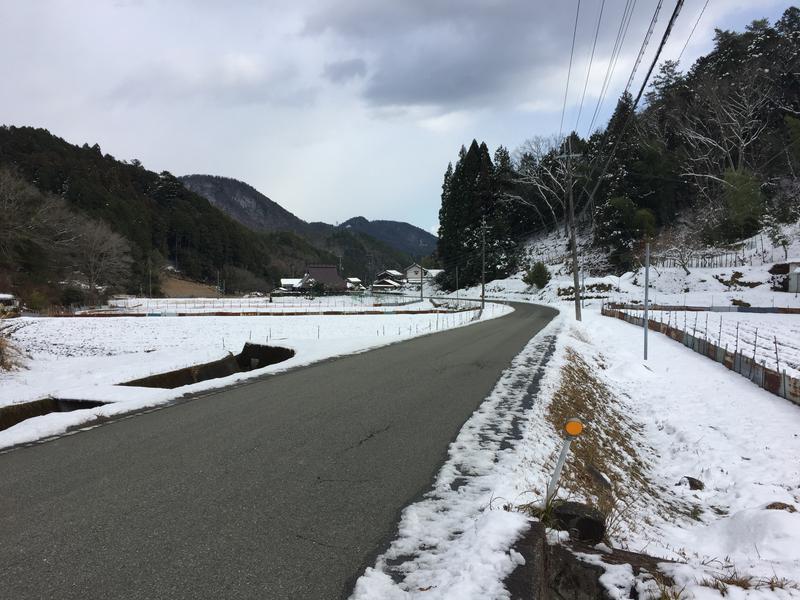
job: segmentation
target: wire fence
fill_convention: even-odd
[[[800,405],[800,378],[787,374],[786,358],[781,359],[781,350],[785,356],[793,355],[792,351],[797,349],[793,345],[779,343],[776,336],[772,340],[766,339],[767,347],[774,345],[774,368],[767,365],[767,358],[763,355],[765,341],[763,335],[759,346],[758,328],[752,337],[743,335],[737,323],[736,334],[736,343],[733,350],[729,350],[728,344],[723,345],[722,327],[720,322],[720,334],[715,344],[713,340],[713,333],[709,335],[708,326],[698,328],[698,316],[695,317],[691,333],[689,332],[690,322],[684,311],[683,330],[680,325],[680,320],[676,315],[674,322],[668,315],[666,323],[662,312],[658,319],[648,318],[647,325],[649,330],[661,333],[698,353],[724,365],[728,369],[740,374],[769,392]],[[644,328],[644,318],[613,305],[604,305],[600,308],[603,315],[619,319]]]

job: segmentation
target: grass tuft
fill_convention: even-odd
[[[20,353],[11,342],[6,332],[0,327],[0,371],[4,370],[9,371],[17,368],[21,366],[20,359],[21,355]]]

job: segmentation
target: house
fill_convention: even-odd
[[[280,288],[285,291],[293,291],[301,282],[303,278],[280,278]]]
[[[347,283],[339,274],[336,265],[324,265],[308,265],[305,274],[299,283],[294,286],[294,289],[298,289],[306,291],[310,290],[319,285],[323,286],[325,291],[345,291],[347,288]]]
[[[345,279],[348,291],[363,291],[366,289],[363,285],[361,279],[354,277],[349,277]]]
[[[794,267],[789,274],[788,288],[788,292],[797,294],[800,293],[800,263]]]
[[[11,294],[7,293],[0,293],[0,314],[7,312],[16,312],[19,308],[20,304],[18,298]]]
[[[409,284],[419,284],[420,280],[426,283],[430,283],[440,274],[445,271],[442,269],[427,269],[415,263],[405,269],[405,275]]]
[[[396,270],[388,269],[378,273],[375,279],[376,282],[383,279],[387,279],[401,284],[405,283],[406,279],[405,275],[401,272]]]
[[[403,287],[403,283],[398,282],[392,279],[386,278],[375,280],[375,282],[371,286],[373,290],[380,291],[399,291]]]

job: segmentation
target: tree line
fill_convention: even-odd
[[[627,270],[636,263],[641,240],[659,235],[664,252],[682,252],[688,247],[727,244],[748,237],[765,227],[781,244],[779,224],[800,220],[800,52],[800,10],[792,6],[774,23],[756,19],[742,32],[716,30],[713,49],[682,73],[677,62],[665,61],[652,81],[643,106],[635,111],[631,95],[623,94],[605,128],[584,137],[573,131],[564,138],[539,136],[532,137],[510,154],[504,146],[497,149],[492,160],[487,146],[473,141],[446,170],[442,192],[438,260],[449,269],[443,285],[453,287],[452,267],[458,265],[462,284],[471,285],[480,281],[480,235],[486,233],[487,278],[507,276],[518,268],[519,249],[531,232],[565,228],[566,199],[571,186],[579,220],[596,248],[602,250],[612,270]]]
[[[186,189],[178,179],[167,171],[156,173],[145,169],[138,160],[122,161],[102,152],[98,145],[72,145],[41,128],[2,126],[0,130],[0,194],[0,291],[13,291],[27,300],[39,299],[42,304],[93,301],[100,292],[159,293],[159,272],[169,264],[190,279],[214,283],[225,280],[227,291],[267,290],[295,264],[337,261],[334,255],[289,232],[255,233],[214,208],[206,199]]]

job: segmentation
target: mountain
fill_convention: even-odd
[[[217,176],[195,174],[178,177],[186,188],[204,197],[213,205],[252,230],[259,231],[290,231],[297,232],[304,231],[308,224],[251,186],[235,179]]]
[[[185,276],[198,280],[216,283],[218,277],[226,279],[229,289],[254,289],[266,287],[280,277],[300,272],[308,262],[335,262],[336,256],[290,231],[254,232],[210,203],[206,198],[189,190],[169,172],[156,173],[146,169],[136,160],[129,163],[103,153],[98,145],[73,145],[43,129],[28,127],[0,126],[0,165],[54,199],[62,199],[79,220],[103,222],[129,242],[132,261],[129,278],[123,288],[135,292],[148,287],[148,274],[166,261],[172,262]],[[5,269],[18,281],[25,276],[18,261]],[[36,279],[36,273],[29,273],[28,280]],[[47,275],[51,281],[57,274]],[[31,255],[28,250],[19,256]]]
[[[379,271],[389,268],[399,269],[404,268],[420,254],[420,246],[414,244],[414,231],[425,232],[409,224],[390,221],[377,221],[372,223],[385,223],[385,227],[375,229],[389,231],[384,235],[373,235],[367,227],[336,226],[320,222],[307,222],[294,215],[248,184],[232,178],[195,174],[180,177],[181,182],[190,190],[206,198],[210,203],[253,231],[260,232],[277,232],[286,231],[298,234],[320,250],[336,256],[346,274],[351,274],[370,281]],[[435,237],[425,234],[434,239],[433,245],[421,246],[425,249],[435,248]],[[408,252],[412,247],[416,252]],[[431,249],[423,254],[430,254]]]
[[[437,237],[416,226],[403,222],[384,220],[378,220],[370,221],[363,217],[359,216],[342,223],[339,227],[362,232],[384,242],[392,247],[411,255],[419,258],[430,255],[436,250]]]

